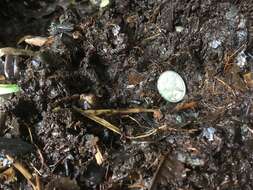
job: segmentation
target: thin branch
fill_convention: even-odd
[[[156,182],[158,174],[161,169],[162,166],[165,161],[166,156],[162,155],[161,154],[159,160],[160,160],[159,164],[153,177],[150,185],[148,189],[149,190],[155,190],[156,186]]]
[[[75,110],[81,113],[87,114],[96,115],[96,116],[105,114],[105,115],[122,114],[140,113],[155,113],[159,110],[153,109],[139,108],[135,108],[119,109],[101,109],[93,110],[91,109],[87,110],[83,110],[76,107],[74,107]]]
[[[72,108],[84,116],[96,122],[112,131],[118,134],[122,135],[121,132],[119,128],[112,124],[107,121],[106,120],[94,115],[88,114],[84,111],[78,108],[74,107]]]
[[[0,57],[4,56],[5,55],[23,56],[35,56],[36,54],[36,52],[29,50],[23,49],[19,49],[10,47],[6,47],[4,48],[0,48]]]
[[[12,162],[14,163],[12,165],[24,176],[31,185],[32,186],[34,190],[38,190],[37,189],[36,185],[32,182],[32,177],[33,177],[31,173],[30,175],[30,172],[19,162],[15,160],[11,156],[7,155],[6,154],[7,159],[11,161]]]

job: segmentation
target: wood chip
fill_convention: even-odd
[[[251,72],[244,74],[243,77],[246,84],[248,88],[253,88],[253,73]]]
[[[19,44],[23,42],[25,42],[30,45],[41,47],[47,45],[52,44],[53,40],[53,37],[52,36],[48,37],[34,36],[28,35],[23,37],[18,41],[18,45]]]
[[[96,159],[98,165],[101,165],[104,161],[104,159],[100,150],[98,146],[96,146],[96,151],[97,151],[95,155],[95,159]]]
[[[26,39],[25,40],[26,43],[32,45],[41,47],[41,46],[45,45],[46,41],[47,43],[48,38],[44,37],[40,37],[36,36],[38,37],[34,37]]]
[[[189,109],[193,109],[197,107],[198,105],[199,104],[195,101],[190,101],[192,102],[182,103],[178,104],[174,109],[176,111],[180,111]]]
[[[6,47],[4,48],[0,48],[0,57],[4,56],[5,55],[23,56],[35,56],[36,54],[36,52],[29,50],[23,49],[19,49],[10,47]]]

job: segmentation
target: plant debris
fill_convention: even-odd
[[[0,84],[0,95],[4,95],[18,92],[19,90],[20,92],[20,87],[19,89],[18,85],[14,84]]]
[[[22,56],[20,55],[25,56],[34,56],[35,54],[36,53],[30,50],[22,49],[18,49],[10,47],[4,47],[6,48],[1,48],[0,51],[0,57],[4,56],[5,55],[9,55]]]
[[[19,40],[17,44],[21,44],[23,41],[30,45],[37,46],[42,47],[40,46],[48,45],[52,43],[53,43],[53,38],[51,37],[47,37],[33,36],[27,35],[29,36],[25,36]]]

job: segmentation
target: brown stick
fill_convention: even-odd
[[[76,107],[74,109],[79,112],[81,112],[86,114],[97,115],[95,116],[105,114],[105,115],[122,114],[139,113],[154,113],[158,111],[158,110],[153,109],[139,108],[135,108],[119,109],[106,109],[90,110],[92,109],[87,110],[83,110]]]
[[[15,160],[11,156],[7,155],[6,154],[7,159],[11,161],[12,162],[14,163],[12,165],[24,176],[31,185],[32,186],[34,190],[37,190],[37,188],[32,181],[32,177],[33,177],[31,173],[30,175],[30,172],[19,162]]]

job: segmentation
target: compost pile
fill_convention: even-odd
[[[252,72],[253,60],[252,44],[253,30],[253,2],[245,0],[240,1],[198,0],[156,0],[68,1],[61,0],[57,1],[17,1],[1,0],[0,5],[0,48],[13,47],[13,52],[24,49],[35,54],[16,55],[17,75],[9,80],[19,85],[21,91],[9,97],[1,107],[3,114],[0,125],[0,156],[0,189],[64,189],[68,190],[89,189],[111,190],[126,189],[171,189],[253,189],[253,130],[252,125],[253,107],[252,102],[253,76]],[[174,70],[184,79],[187,89],[184,99],[178,103],[170,103],[163,99],[157,91],[156,82],[161,73],[168,70]],[[28,40],[44,39],[42,45]]]

